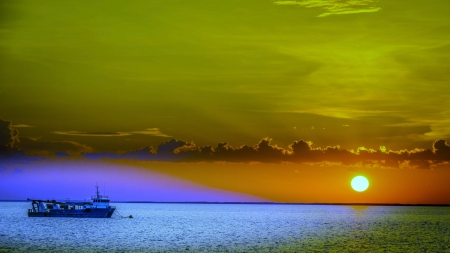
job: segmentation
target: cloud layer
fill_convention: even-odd
[[[377,150],[360,147],[355,150],[344,149],[339,146],[314,147],[312,141],[298,140],[293,142],[285,149],[273,144],[271,138],[263,138],[255,145],[251,146],[245,145],[234,147],[225,142],[219,143],[215,146],[208,145],[198,146],[193,142],[174,139],[161,143],[156,147],[150,146],[137,150],[121,153],[94,153],[91,147],[72,141],[53,141],[49,143],[42,143],[36,140],[32,140],[29,149],[34,150],[34,154],[46,156],[76,156],[80,155],[89,159],[99,159],[104,158],[138,160],[174,162],[222,162],[245,163],[311,163],[323,165],[331,165],[335,164],[351,166],[358,166],[384,168],[408,168],[429,169],[440,164],[447,164],[450,160],[450,147],[445,140],[438,140],[432,143],[431,149],[419,149],[394,151],[388,150],[383,145]],[[18,131],[13,128],[10,121],[0,120],[0,133],[1,153],[18,153]],[[134,134],[148,134],[169,137],[160,132],[157,128],[150,128],[143,131],[126,132],[53,132],[58,134],[88,136],[124,136]]]
[[[275,1],[274,4],[279,5],[292,5],[310,8],[321,8],[325,10],[325,12],[317,16],[319,17],[323,17],[331,15],[346,14],[362,13],[367,12],[375,12],[380,10],[381,8],[374,5],[375,0],[301,0],[297,1]]]
[[[314,163],[322,165],[327,165],[338,164],[342,165],[387,168],[406,168],[429,169],[440,164],[447,163],[450,161],[450,147],[445,140],[439,140],[434,142],[431,149],[424,149],[393,151],[381,146],[379,150],[368,149],[361,147],[356,150],[351,150],[343,149],[338,146],[322,148],[314,148],[312,142],[301,140],[295,141],[286,149],[281,148],[271,143],[271,139],[265,137],[257,144],[253,146],[243,145],[239,147],[233,147],[225,143],[219,143],[216,147],[210,146],[201,146],[197,147],[194,143],[181,140],[172,139],[159,145],[155,148],[151,146],[138,150],[118,155],[109,153],[84,153],[84,157],[93,159],[106,158],[116,158],[136,160],[162,161],[173,162],[227,162],[250,163],[256,162],[265,163]]]

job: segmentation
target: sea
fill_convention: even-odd
[[[32,204],[25,202],[0,202],[0,252],[450,252],[450,207],[420,206],[363,206],[329,205],[261,204],[162,203],[113,203],[118,210],[112,218],[65,218],[27,217],[27,210]]]

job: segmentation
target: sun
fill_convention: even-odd
[[[357,176],[353,178],[351,182],[351,185],[354,190],[358,192],[362,192],[366,190],[368,188],[369,184],[369,183],[368,179],[363,176]]]

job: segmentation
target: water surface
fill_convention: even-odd
[[[450,207],[367,206],[294,205],[248,204],[170,204],[148,203],[114,203],[119,213],[124,216],[132,214],[134,219],[122,218],[116,215],[110,219],[60,218],[28,217],[26,212],[31,204],[24,202],[0,202],[0,252],[16,251],[21,252],[37,251],[72,252],[86,251],[97,252],[183,252],[191,251],[204,252],[253,252],[257,251],[276,252],[450,252]]]

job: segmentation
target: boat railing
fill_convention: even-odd
[[[28,209],[28,213],[32,213],[43,212],[38,210],[33,209]],[[45,212],[50,212],[50,210],[49,209],[45,209],[44,213]]]
[[[109,199],[109,197],[105,195],[97,195],[99,196],[95,195],[92,195],[91,197],[92,199],[97,198]]]

